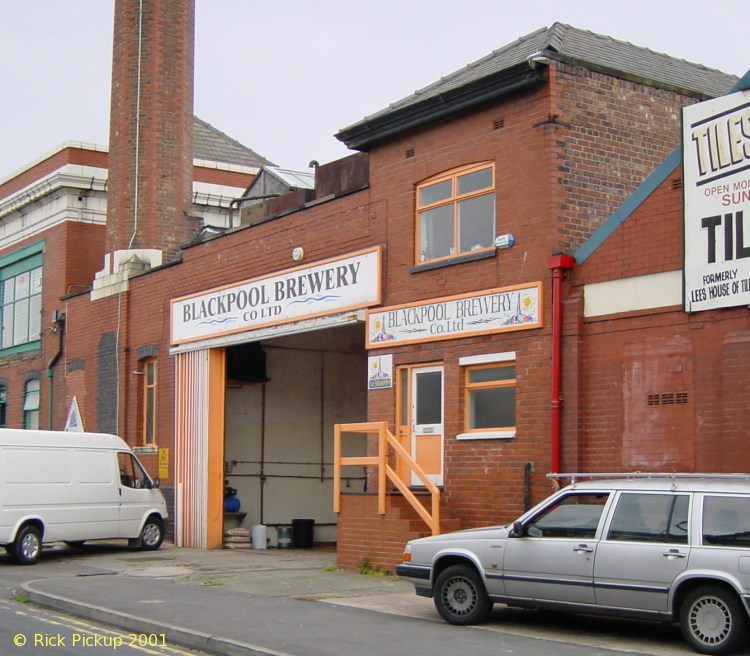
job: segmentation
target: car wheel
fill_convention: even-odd
[[[163,522],[159,519],[151,517],[146,520],[139,538],[139,545],[142,550],[155,550],[160,547],[164,538],[164,531]]]
[[[487,594],[480,576],[472,567],[465,565],[454,565],[443,571],[437,578],[434,594],[434,603],[437,610],[443,618],[451,624],[466,625],[480,623],[488,617],[492,607],[492,603]]]
[[[17,563],[23,565],[30,565],[35,563],[38,559],[41,553],[41,532],[35,526],[29,525],[25,525],[20,529],[12,546],[11,553]]]
[[[722,587],[713,585],[704,585],[692,590],[686,597],[680,608],[680,627],[685,640],[699,653],[718,655],[728,654],[737,650],[745,643],[748,624],[747,614],[734,593]]]

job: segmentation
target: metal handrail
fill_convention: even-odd
[[[367,422],[351,424],[336,424],[334,428],[334,512],[340,512],[341,481],[341,467],[350,465],[376,466],[378,474],[378,512],[383,516],[386,512],[386,481],[390,480],[398,490],[426,523],[434,535],[440,534],[440,490],[389,430],[386,422]],[[341,456],[341,438],[344,433],[378,434],[378,456],[346,457]],[[401,478],[388,462],[389,447],[393,449],[402,462],[406,465],[409,471],[415,474],[431,494],[431,512],[427,510],[412,491],[409,484]]]

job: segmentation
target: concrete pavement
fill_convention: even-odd
[[[65,561],[64,577],[59,566],[49,577],[34,577],[36,566],[23,569],[30,579],[21,586],[21,593],[35,603],[142,634],[166,634],[168,641],[212,653],[243,656],[258,654],[273,656],[329,654],[332,640],[339,646],[351,644],[351,653],[391,653],[374,627],[381,621],[373,611],[390,614],[389,622],[398,622],[400,639],[396,654],[408,653],[403,636],[410,635],[415,641],[422,630],[462,648],[477,640],[474,653],[485,653],[479,643],[494,631],[495,644],[532,637],[557,645],[553,653],[584,653],[591,649],[663,656],[692,653],[682,641],[676,628],[613,620],[584,618],[497,607],[490,622],[475,630],[449,626],[438,618],[431,600],[415,596],[412,586],[392,577],[337,570],[334,552],[316,549],[202,550],[179,548],[167,543],[157,552],[131,551],[116,542],[73,549],[61,546],[45,552],[41,563]],[[375,639],[370,651],[366,641]],[[426,621],[414,624],[414,618]]]

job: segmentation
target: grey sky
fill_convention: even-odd
[[[345,148],[332,136],[335,132],[521,36],[559,21],[738,75],[750,69],[745,31],[747,0],[682,1],[664,0],[571,0],[527,6],[504,0],[266,0],[196,0],[195,114],[277,164],[289,168],[306,169],[310,160],[330,161],[346,154]],[[66,141],[107,144],[113,0],[0,0],[0,180]]]

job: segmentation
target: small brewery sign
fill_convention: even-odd
[[[489,290],[417,303],[400,305],[368,312],[367,328],[368,348],[378,348],[403,344],[464,337],[475,335],[537,328],[543,325],[540,306],[542,282]]]

